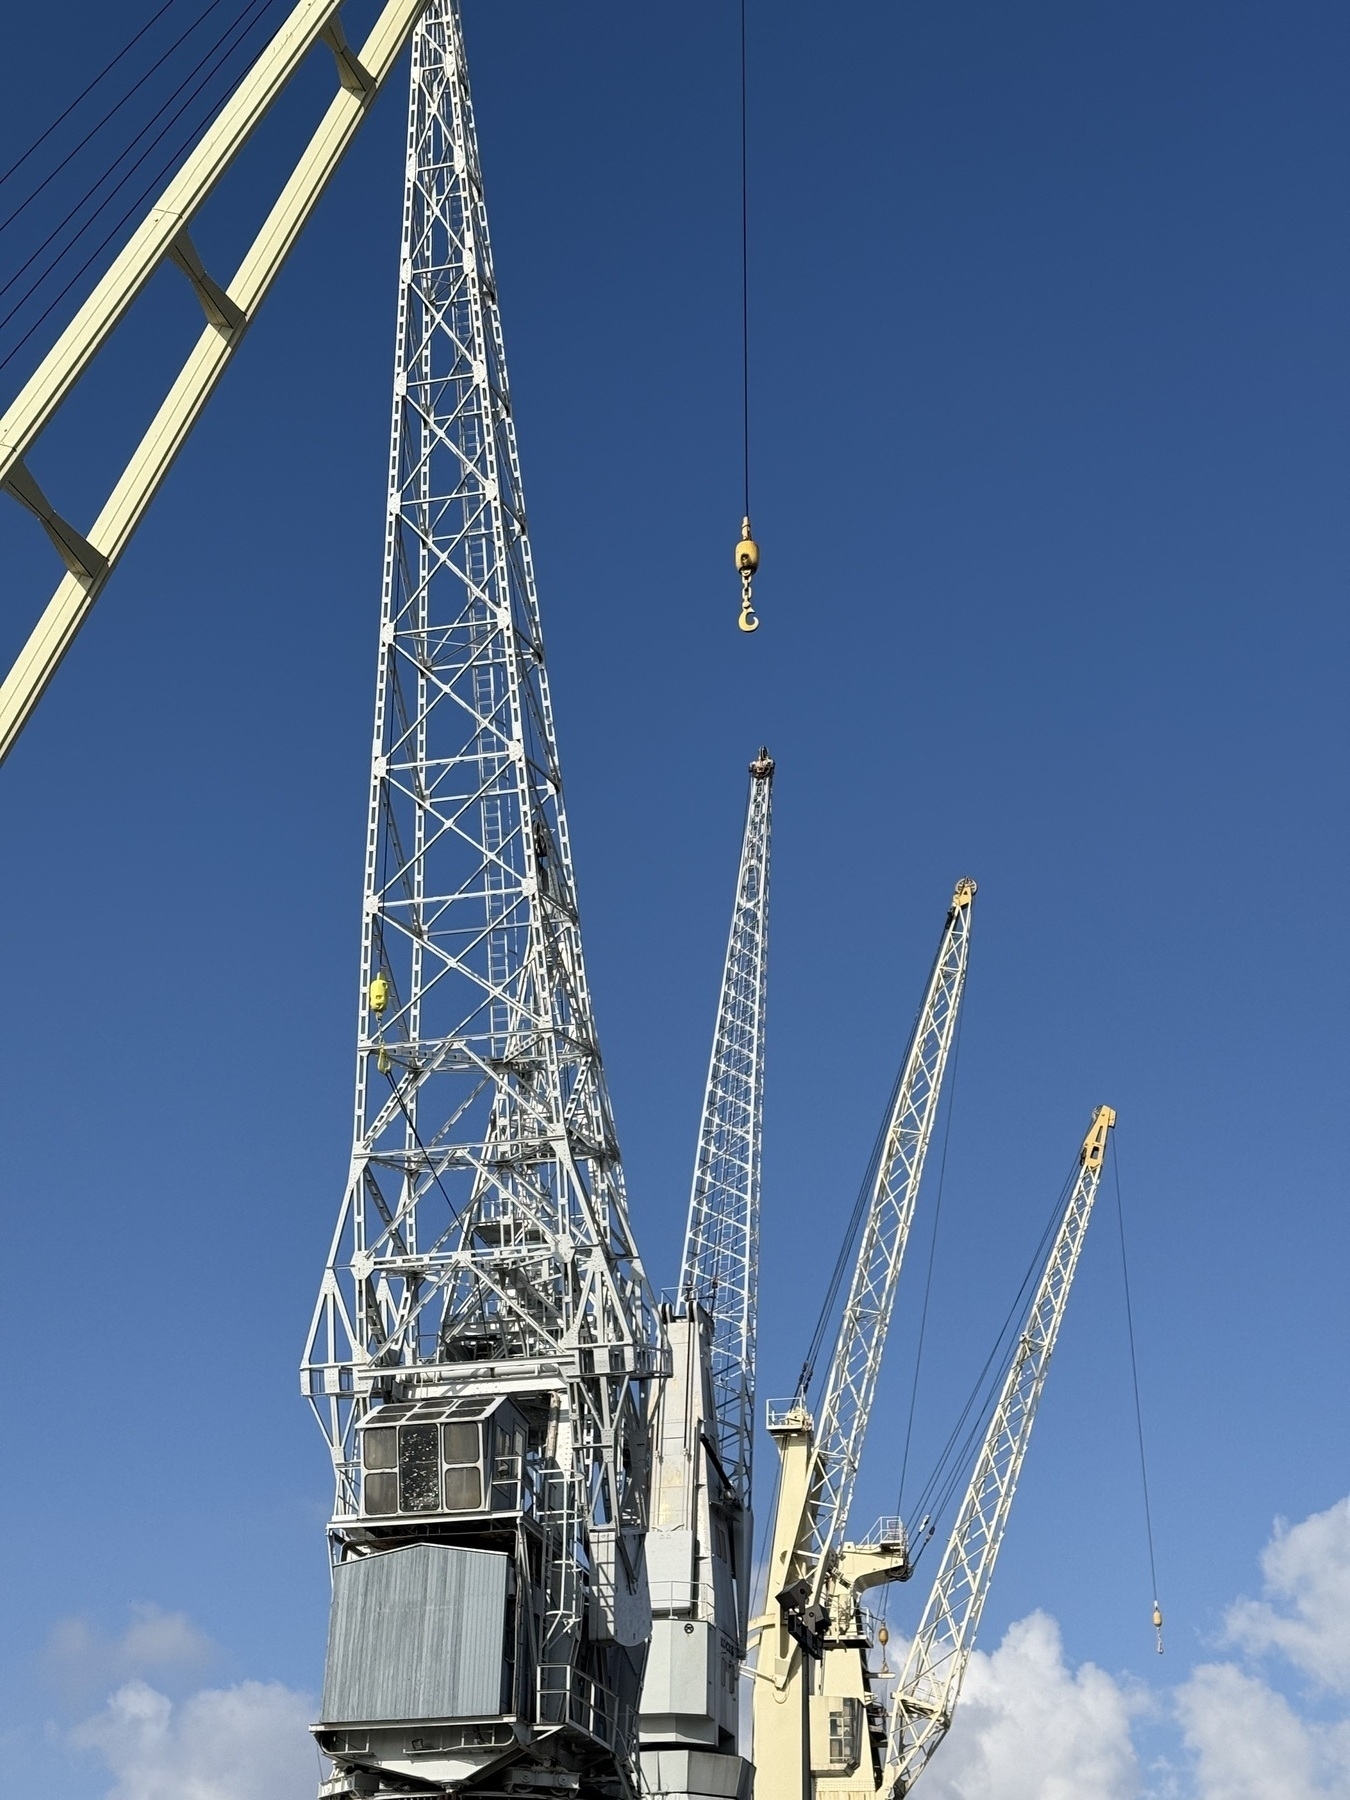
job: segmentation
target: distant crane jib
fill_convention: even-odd
[[[843,1539],[904,1256],[964,990],[975,884],[964,880],[957,885],[903,1067],[849,1291],[831,1360],[816,1438],[816,1482],[810,1541],[815,1562],[814,1581],[818,1590],[825,1558]]]
[[[1109,1132],[1117,1117],[1111,1107],[1098,1107],[1080,1152],[1079,1170],[989,1425],[968,1487],[892,1698],[883,1794],[899,1796],[909,1791],[949,1728],[989,1588],[1037,1410],[1100,1183]]]

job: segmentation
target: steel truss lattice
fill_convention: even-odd
[[[843,1540],[902,1263],[959,1013],[967,969],[975,882],[958,883],[895,1094],[850,1287],[832,1356],[816,1439],[816,1467],[810,1542],[817,1591],[824,1578],[826,1558]]]
[[[922,1773],[948,1729],[974,1641],[1102,1175],[1108,1136],[1117,1116],[1111,1107],[1098,1107],[1080,1154],[1080,1166],[987,1431],[962,1505],[892,1699],[888,1756],[882,1792],[895,1797],[906,1793]]]
[[[549,1603],[541,1682],[562,1681],[581,1635],[641,1643],[646,1602],[641,1552],[646,1476],[644,1385],[662,1363],[654,1306],[630,1231],[620,1158],[592,1015],[460,23],[456,0],[432,0],[414,34],[398,307],[388,505],[365,870],[354,1132],[350,1173],[304,1359],[303,1380],[332,1450],[336,1474],[334,1541],[362,1506],[355,1427],[379,1400],[445,1391],[461,1378],[556,1381],[551,1506],[562,1555]]]
[[[712,1374],[719,1458],[741,1508],[750,1508],[754,1427],[757,1263],[758,1259],[773,762],[763,748],[750,767],[751,780],[734,905],[701,1122],[682,1262],[680,1298],[697,1302],[713,1319]]]

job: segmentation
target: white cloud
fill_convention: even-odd
[[[1343,1800],[1350,1791],[1350,1724],[1322,1725],[1300,1717],[1288,1700],[1265,1681],[1228,1663],[1200,1666],[1183,1685],[1177,1694],[1177,1710],[1193,1760],[1197,1800]]]
[[[1214,1661],[1195,1669],[1179,1688],[1153,1702],[1092,1664],[1067,1666],[1056,1622],[1039,1612],[1012,1625],[996,1650],[973,1655],[952,1731],[923,1779],[925,1800],[1142,1800],[1145,1787],[1130,1729],[1137,1716],[1165,1710],[1182,1732],[1183,1761],[1151,1771],[1150,1791],[1177,1800],[1350,1800],[1350,1719],[1320,1718],[1277,1690],[1257,1660],[1277,1653],[1324,1694],[1350,1694],[1350,1504],[1350,1499],[1291,1527],[1281,1522],[1261,1558],[1265,1598],[1237,1601],[1226,1616],[1227,1640],[1244,1660]],[[186,1617],[143,1606],[120,1637],[108,1637],[84,1620],[64,1620],[47,1646],[50,1663],[68,1681],[118,1683],[103,1709],[70,1735],[74,1748],[100,1756],[113,1783],[101,1800],[313,1800],[318,1763],[307,1727],[312,1703],[275,1682],[201,1690],[176,1703],[142,1678],[197,1670],[213,1652],[209,1642]]]
[[[1139,1771],[1130,1733],[1131,1716],[1139,1704],[1109,1674],[1089,1663],[1072,1671],[1065,1665],[1058,1625],[1044,1613],[1036,1613],[1010,1627],[1000,1646],[990,1654],[973,1654],[953,1727],[923,1779],[927,1800],[1132,1800],[1139,1794]]]
[[[122,1634],[112,1637],[86,1618],[76,1617],[59,1621],[49,1635],[44,1653],[47,1667],[60,1686],[69,1693],[101,1689],[142,1676],[200,1672],[216,1653],[211,1641],[185,1614],[166,1612],[151,1604],[134,1605],[130,1622]]]
[[[1267,1598],[1263,1601],[1241,1600],[1229,1610],[1226,1620],[1227,1637],[1235,1645],[1255,1655],[1278,1651],[1322,1688],[1350,1694],[1350,1498],[1291,1527],[1281,1520],[1261,1559]]]
[[[993,1653],[973,1655],[952,1732],[923,1778],[926,1800],[1141,1800],[1145,1792],[1172,1800],[1350,1800],[1350,1722],[1280,1691],[1268,1659],[1278,1655],[1324,1696],[1350,1694],[1350,1500],[1291,1526],[1280,1523],[1261,1557],[1265,1597],[1237,1601],[1225,1617],[1226,1640],[1239,1656],[1199,1666],[1178,1687],[1151,1700],[1090,1663],[1073,1670],[1065,1663],[1057,1624],[1041,1613],[1014,1624]],[[1180,1755],[1142,1772],[1131,1736],[1132,1723],[1144,1712],[1180,1727]]]
[[[75,1729],[71,1742],[80,1749],[97,1753],[115,1781],[104,1800],[312,1800],[318,1777],[318,1763],[307,1725],[312,1705],[307,1698],[276,1683],[245,1682],[231,1688],[203,1690],[176,1704],[143,1681],[133,1680],[114,1692],[101,1712]]]

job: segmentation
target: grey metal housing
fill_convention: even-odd
[[[336,1566],[321,1717],[324,1724],[457,1719],[497,1715],[509,1709],[509,1667],[505,1633],[510,1562],[504,1553],[426,1543],[351,1560]]]

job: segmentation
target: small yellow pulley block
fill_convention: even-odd
[[[383,1014],[388,1004],[390,993],[390,984],[384,973],[378,972],[370,983],[368,993],[369,1007],[377,1016]]]

